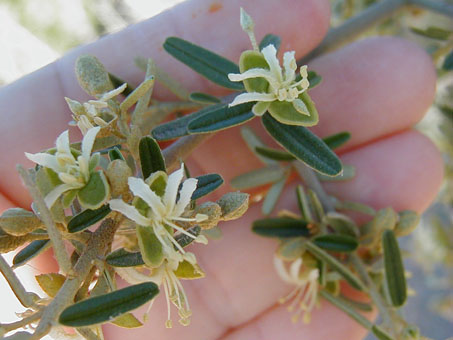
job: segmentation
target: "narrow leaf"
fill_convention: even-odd
[[[261,140],[254,132],[252,129],[246,126],[242,126],[240,130],[242,138],[243,138],[247,145],[250,150],[254,153],[256,153],[255,148],[258,147],[265,147],[264,143]],[[272,164],[276,164],[276,161],[271,160],[263,157],[258,154],[257,153],[257,157],[264,163],[269,165]]]
[[[33,258],[37,256],[47,249],[51,246],[50,240],[37,240],[32,242],[27,246],[17,253],[13,259],[13,268],[16,268],[26,263]]]
[[[245,103],[228,108],[228,104],[220,104],[217,109],[196,118],[190,121],[187,128],[190,134],[198,133],[207,133],[226,129],[246,122],[255,117],[255,116],[251,110],[253,105],[250,103]]]
[[[176,37],[168,37],[163,46],[168,53],[200,74],[213,82],[224,87],[235,90],[243,90],[243,84],[231,81],[227,78],[229,73],[239,73],[239,67],[234,63],[214,53],[192,43]]]
[[[108,150],[108,153],[110,161],[117,160],[121,160],[125,161],[125,160],[120,150],[116,147],[112,148],[113,149]]]
[[[166,171],[165,161],[160,148],[158,144],[155,139],[149,136],[144,136],[146,137],[141,138],[139,145],[139,150],[140,160],[143,178],[147,178],[153,173],[159,171]]]
[[[130,252],[124,249],[125,248],[120,248],[107,255],[105,259],[108,264],[115,267],[132,267],[144,265],[144,261],[140,252]]]
[[[336,134],[323,138],[324,144],[325,142],[330,149],[335,149],[345,144],[351,138],[351,134],[348,132],[341,132]]]
[[[406,300],[407,296],[407,290],[403,264],[397,240],[393,231],[386,229],[382,235],[382,242],[384,254],[384,259],[385,275],[389,293],[392,304],[396,307],[402,306]]]
[[[75,216],[69,221],[68,226],[68,231],[71,233],[79,232],[85,229],[98,222],[108,215],[111,211],[109,205],[107,204],[95,210],[87,209]]]
[[[143,326],[143,324],[131,313],[127,313],[120,316],[111,322],[113,324],[120,327],[125,328],[137,328]]]
[[[268,192],[267,193],[262,206],[262,212],[264,215],[268,215],[271,213],[275,206],[283,190],[288,177],[289,176],[286,176],[281,179],[272,185]]]
[[[131,286],[109,293],[84,300],[68,307],[60,314],[59,323],[66,326],[79,327],[83,327],[110,321],[121,315],[131,311],[139,307],[152,299],[158,294],[159,290],[156,284],[151,282],[146,282],[140,284]]]
[[[189,95],[189,99],[194,102],[204,104],[216,104],[221,102],[221,100],[219,98],[212,95],[200,92],[194,92]]]
[[[338,158],[324,142],[306,128],[301,126],[290,126],[282,124],[278,122],[267,113],[263,117],[262,121],[267,131],[275,140],[292,154],[312,168],[324,174],[332,176],[338,175],[342,170],[342,164]]]
[[[277,161],[292,161],[297,159],[293,155],[288,152],[271,148],[265,147],[256,147],[255,150],[258,154],[269,159]]]
[[[224,183],[224,181],[222,177],[218,174],[212,173],[214,174],[208,174],[196,177],[194,177],[198,180],[197,183],[197,187],[195,191],[193,193],[191,199],[195,200],[204,196],[214,191],[215,190]]]
[[[236,189],[242,190],[250,188],[256,187],[275,182],[281,179],[285,174],[285,170],[278,165],[270,166],[252,171],[238,176],[234,178],[230,181],[231,186]]]
[[[304,189],[301,185],[298,185],[296,189],[296,193],[298,205],[299,210],[304,220],[308,222],[312,222],[313,218],[311,209],[308,197],[307,196]]]
[[[311,242],[307,242],[306,245],[307,250],[314,256],[320,260],[324,261],[328,264],[330,268],[336,271],[353,287],[359,290],[366,291],[367,289],[366,287],[357,276],[352,273],[349,269],[335,258]]]
[[[278,51],[280,47],[281,43],[281,39],[279,36],[272,34],[266,34],[259,44],[259,49],[260,51],[264,48],[271,44],[274,45],[275,49]]]
[[[152,132],[153,137],[158,141],[175,139],[189,134],[188,129],[188,125],[191,121],[208,113],[216,111],[219,107],[223,107],[224,104],[216,104],[204,108],[200,110],[182,117],[160,125],[153,129]]]
[[[451,31],[442,28],[430,26],[425,29],[415,28],[417,27],[411,27],[410,29],[413,33],[429,38],[443,41],[448,39],[452,33]]]
[[[443,63],[442,66],[443,69],[449,71],[453,70],[453,49],[445,58]]]
[[[394,340],[394,338],[381,328],[379,326],[375,325],[373,325],[371,329],[372,333],[380,340]]]
[[[321,83],[322,79],[322,77],[314,71],[308,71],[308,78],[307,76],[309,83],[309,89],[311,89],[315,87]]]
[[[301,219],[297,219],[286,217],[279,218],[271,218],[258,220],[254,221],[252,227],[252,231],[261,236],[268,237],[281,237],[279,238],[298,237],[302,236],[306,237],[310,236],[310,231],[307,227],[307,223]]]
[[[332,234],[328,235],[321,235],[316,237],[311,241],[316,245],[321,248],[329,251],[340,252],[351,252],[357,249],[359,244],[357,239],[351,236],[336,234]]]
[[[351,165],[347,164],[344,164],[342,173],[339,175],[334,177],[328,176],[319,173],[315,173],[320,181],[327,182],[327,181],[332,182],[344,181],[349,180],[354,178],[356,174],[355,167]]]

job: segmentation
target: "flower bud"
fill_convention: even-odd
[[[118,159],[109,163],[106,173],[109,182],[111,187],[111,193],[112,197],[116,198],[126,194],[129,192],[128,178],[132,176],[132,172],[131,170],[125,161]]]

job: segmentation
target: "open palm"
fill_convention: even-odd
[[[14,170],[14,164],[26,162],[22,152],[35,152],[52,145],[57,135],[67,127],[71,115],[62,96],[80,99],[87,97],[78,87],[73,71],[74,59],[82,53],[94,54],[106,65],[107,69],[125,79],[138,83],[143,76],[132,63],[135,56],[150,56],[163,68],[190,90],[222,94],[221,90],[166,55],[161,46],[166,37],[174,35],[194,42],[236,61],[243,50],[249,48],[248,38],[239,27],[239,5],[243,6],[254,17],[258,39],[268,32],[282,36],[282,50],[295,50],[298,57],[305,55],[322,40],[329,26],[329,6],[327,0],[237,1],[220,1],[194,0],[182,4],[156,17],[76,50],[60,60],[0,90],[0,139],[1,163],[0,206],[2,210],[14,205],[29,206],[29,199]],[[442,178],[441,158],[429,140],[410,128],[423,117],[434,96],[436,75],[430,59],[421,49],[406,41],[393,38],[370,38],[347,46],[340,50],[312,61],[309,66],[323,77],[322,84],[310,92],[320,113],[320,123],[314,130],[320,137],[342,131],[350,131],[353,137],[339,153],[344,161],[356,167],[357,175],[354,180],[338,184],[330,184],[325,188],[336,196],[369,204],[377,208],[392,206],[397,210],[408,209],[423,211],[434,197]],[[260,208],[253,205],[241,220],[221,225],[224,235],[223,240],[213,241],[206,247],[193,246],[200,264],[207,274],[205,279],[194,282],[184,282],[193,313],[191,325],[185,328],[175,322],[172,330],[165,329],[166,310],[165,299],[158,297],[145,328],[126,330],[115,327],[106,328],[106,338],[228,340],[251,339],[360,339],[366,333],[344,314],[324,301],[314,313],[310,324],[293,324],[285,308],[276,302],[292,288],[282,282],[274,271],[272,259],[276,243],[255,236],[250,231],[251,222],[260,217]],[[197,150],[188,162],[193,175],[217,171],[227,180],[260,165],[243,143],[236,128],[217,134]],[[295,202],[292,188],[288,188],[280,201],[280,207],[293,210]],[[157,88],[154,95],[158,100],[168,96],[164,89]]]

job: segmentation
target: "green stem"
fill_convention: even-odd
[[[18,329],[30,324],[36,321],[40,318],[42,314],[42,310],[39,311],[25,318],[15,322],[8,324],[0,324],[0,335],[3,330],[6,333]]]
[[[18,164],[17,169],[33,200],[40,214],[40,217],[46,226],[47,232],[52,243],[55,255],[61,271],[68,274],[72,269],[70,259],[65,247],[63,239],[55,223],[42,195],[26,169],[22,166]]]
[[[94,232],[85,249],[74,267],[73,275],[67,278],[55,297],[45,309],[39,324],[29,340],[35,340],[40,339],[49,332],[51,328],[55,323],[57,318],[66,307],[73,302],[74,297],[79,287],[89,274],[95,260],[104,255],[107,250],[110,246],[116,231],[119,226],[119,221],[112,219],[107,219],[102,222],[100,227]]]
[[[27,292],[14,272],[3,257],[0,254],[0,271],[3,275],[14,293],[18,299],[24,307],[35,307],[35,302],[39,297],[33,293]]]

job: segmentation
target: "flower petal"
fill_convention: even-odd
[[[95,140],[97,133],[100,131],[100,127],[95,127],[88,130],[83,138],[81,150],[82,150],[82,156],[88,161],[89,161],[91,153]]]
[[[58,173],[61,169],[57,161],[55,156],[50,154],[44,153],[37,153],[35,154],[25,153],[25,156],[30,160],[40,165],[51,169]]]
[[[133,177],[128,177],[128,184],[130,189],[135,196],[142,198],[145,202],[152,210],[155,215],[160,218],[164,215],[165,211],[165,207],[161,200],[159,196],[156,195],[142,179]]]
[[[196,190],[198,180],[194,178],[190,178],[186,180],[185,180],[179,193],[180,193],[179,199],[175,206],[173,211],[172,216],[177,217],[181,216],[183,213],[188,204],[190,203],[193,192]]]
[[[108,202],[111,209],[115,211],[117,211],[121,213],[128,218],[134,221],[138,224],[143,226],[147,226],[151,224],[151,219],[149,219],[140,214],[136,208],[124,202],[123,200],[119,199],[113,199]]]
[[[274,83],[278,85],[276,82],[276,80],[273,75],[270,71],[262,68],[253,68],[239,74],[232,73],[228,74],[228,76],[229,80],[234,81],[242,81],[247,79],[256,78],[264,78],[270,82],[270,83]]]
[[[230,107],[244,103],[256,101],[263,102],[271,102],[276,100],[276,99],[275,95],[271,94],[263,93],[251,92],[253,93],[243,93],[236,96],[234,100],[229,104],[229,108]]]
[[[297,281],[299,277],[300,267],[301,269],[302,263],[303,263],[302,258],[297,258],[290,266],[289,273],[291,278],[295,281]]]
[[[285,84],[289,84],[294,81],[295,77],[295,72],[297,68],[296,60],[295,59],[295,52],[293,51],[289,51],[284,53],[283,60],[283,64],[285,72]]]
[[[276,55],[277,51],[274,45],[270,44],[264,48],[261,51],[265,59],[269,66],[270,70],[273,75],[278,81],[280,83],[284,82],[283,81],[282,76],[282,70]]]
[[[167,184],[165,192],[163,199],[167,213],[171,213],[175,205],[179,187],[184,175],[184,164],[181,164],[181,168],[171,174],[168,178]]]
[[[261,116],[266,112],[270,105],[270,103],[268,102],[257,102],[252,108],[252,112],[257,116]]]
[[[287,271],[284,263],[282,259],[276,256],[274,256],[274,265],[278,274],[282,280],[288,283],[294,283],[292,279],[289,275]]]
[[[63,152],[61,153],[71,154],[69,139],[69,134],[68,130],[67,130],[62,133],[59,136],[56,141],[56,144],[57,152]]]

